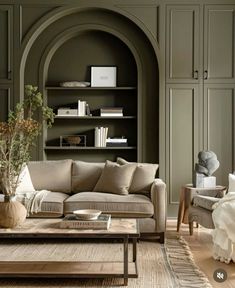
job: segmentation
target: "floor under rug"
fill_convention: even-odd
[[[129,279],[128,287],[133,288],[175,288],[179,287],[192,288],[212,288],[205,275],[194,264],[190,250],[187,244],[183,239],[176,238],[166,239],[165,246],[154,241],[140,241],[138,245],[138,265],[139,277],[136,279]],[[2,240],[0,243],[0,261],[23,261],[32,260],[45,261],[49,260],[54,261],[82,261],[98,260],[122,261],[123,253],[123,246],[120,242],[82,241],[84,242],[71,240],[67,241],[57,240]],[[0,279],[0,287],[44,288],[55,287],[59,288],[92,287],[121,287],[122,283],[122,279],[60,279]]]

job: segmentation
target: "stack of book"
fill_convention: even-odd
[[[101,108],[100,111],[100,116],[103,117],[122,117],[123,115],[123,108],[121,107],[107,107],[105,108]]]
[[[68,214],[70,215],[65,216],[63,220],[60,223],[60,228],[65,229],[98,229],[105,230],[109,229],[111,222],[111,215],[101,214],[98,218],[97,220],[81,220],[76,217],[76,215],[72,214]]]
[[[109,147],[127,147],[128,145],[127,138],[121,137],[116,137],[110,138],[110,137],[106,139],[106,146]]]
[[[78,100],[78,114],[76,115],[81,116],[86,116],[86,103],[87,105],[86,101],[84,101]]]
[[[95,133],[94,137],[95,141],[94,146],[97,147],[106,147],[106,143],[108,132],[108,127],[95,127]]]

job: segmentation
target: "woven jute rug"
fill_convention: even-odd
[[[138,263],[139,277],[136,279],[129,279],[128,287],[133,288],[175,288],[179,287],[192,288],[210,288],[212,287],[206,277],[195,264],[189,248],[186,242],[181,238],[173,238],[167,239],[164,245],[158,243],[154,241],[140,241],[138,245]],[[0,261],[23,261],[32,260],[45,261],[49,260],[54,261],[100,261],[98,260],[122,261],[123,253],[123,245],[119,242],[83,241],[84,242],[71,240],[67,241],[57,240],[1,240],[0,245]],[[0,287],[45,288],[50,287],[67,288],[84,287],[120,287],[123,279],[42,279],[0,279]],[[131,256],[131,248],[130,250],[130,258]]]

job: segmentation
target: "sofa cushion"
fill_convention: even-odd
[[[46,190],[58,192],[71,193],[71,178],[72,160],[68,160],[46,161],[33,161],[28,163],[29,172],[35,189],[38,190]]]
[[[107,160],[105,166],[99,179],[93,191],[111,193],[122,195],[127,195],[132,180],[133,174],[136,168],[136,165],[132,164],[128,164],[122,165],[121,166],[118,164]]]
[[[153,205],[150,199],[146,196],[138,194],[121,195],[117,195],[109,193],[89,192],[82,192],[71,196],[65,200],[64,205],[64,213],[69,214],[78,209],[96,209],[100,210],[105,213],[108,213],[116,217],[150,217],[153,215],[154,211]]]
[[[105,164],[106,163],[94,163],[79,161],[73,161],[72,168],[72,192],[77,193],[77,192],[92,191],[94,188],[99,179]]]
[[[212,208],[213,204],[214,204],[220,200],[220,198],[213,197],[200,195],[196,195],[198,196],[194,196],[193,200],[193,204],[194,206],[198,206],[206,209],[211,211],[213,210]]]
[[[158,169],[158,164],[144,163],[136,163],[130,162],[136,165],[136,169],[133,176],[132,182],[129,189],[129,193],[139,193],[150,192],[151,186],[155,178],[157,169]],[[125,159],[117,157],[117,163],[121,165],[123,165],[129,163]]]
[[[41,212],[31,214],[30,217],[59,217],[63,216],[63,212],[64,200],[68,198],[70,196],[66,194],[58,192],[49,192],[45,197],[43,200],[41,207]]]

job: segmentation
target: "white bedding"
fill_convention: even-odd
[[[228,192],[223,198],[213,205],[212,209],[214,209],[212,213],[213,223],[214,221],[215,228],[212,233],[213,241],[214,244],[213,249],[213,255],[214,259],[227,263],[228,264],[232,259],[235,263],[235,253],[234,249],[235,239],[235,192]]]

